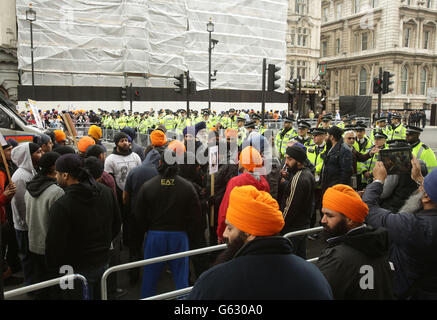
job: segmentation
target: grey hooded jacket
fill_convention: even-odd
[[[26,191],[26,183],[31,180],[36,173],[36,171],[33,166],[29,147],[29,143],[22,143],[13,149],[11,155],[11,159],[18,167],[11,179],[16,186],[17,191],[11,202],[11,206],[13,214],[14,229],[27,232],[28,228],[26,221],[26,208],[24,196]]]

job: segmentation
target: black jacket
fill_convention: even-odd
[[[327,188],[339,184],[351,185],[351,178],[353,170],[353,157],[351,149],[346,146],[343,142],[339,141],[330,151],[326,153],[326,158],[325,156],[321,177],[321,185],[323,193]]]
[[[145,232],[149,230],[162,231],[183,231],[187,233],[190,241],[193,245],[197,245],[203,232],[201,227],[202,220],[199,197],[192,183],[179,176],[172,178],[164,178],[159,174],[148,181],[142,186],[137,196],[136,210],[134,211],[137,230],[143,237]],[[141,238],[137,236],[136,239]]]
[[[328,239],[328,246],[321,254],[316,264],[322,272],[330,284],[333,292],[334,298],[337,300],[393,299],[393,273],[390,267],[388,259],[388,235],[386,230],[382,228],[377,229],[363,225],[363,226],[352,230],[343,236]],[[373,286],[366,289],[366,285],[371,285],[372,282]]]
[[[59,275],[59,268],[64,265],[69,265],[73,267],[75,272],[104,266],[108,261],[111,242],[120,232],[121,220],[119,209],[112,191],[107,187],[99,183],[92,185],[84,183],[70,185],[65,190],[65,194],[54,203],[49,212],[49,226],[46,241],[46,255],[48,266]]]
[[[291,198],[291,194],[294,177],[297,173],[291,179],[284,182],[286,185],[281,193],[280,204],[280,210],[283,212],[285,223],[281,233],[285,234],[292,231],[304,229],[309,226],[314,204],[315,179],[309,168],[305,168],[297,171],[301,173],[297,180],[297,184],[293,188],[295,192],[292,200]]]
[[[323,300],[332,300],[332,293],[329,284],[318,269],[312,264],[297,256],[292,253],[293,249],[291,242],[287,239],[282,237],[259,237],[245,244],[236,254],[232,260],[215,266],[202,274],[195,284],[187,300],[194,300]]]
[[[369,206],[369,213],[366,219],[367,223],[375,227],[382,227],[387,228],[390,242],[390,259],[393,263],[395,268],[395,284],[394,282],[395,293],[398,297],[402,297],[415,283],[421,279],[425,278],[423,285],[419,285],[417,290],[410,295],[414,298],[427,299],[432,295],[435,300],[437,296],[437,256],[435,250],[437,246],[437,210],[422,210],[416,213],[400,213],[396,214],[380,207],[378,203],[383,187],[381,183],[375,182],[368,185],[362,199]]]

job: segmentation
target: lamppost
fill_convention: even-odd
[[[211,67],[211,59],[212,51],[217,43],[218,43],[218,40],[212,39],[211,35],[214,30],[214,25],[211,19],[211,17],[209,21],[207,24],[207,30],[209,33],[209,47],[208,51],[209,55],[209,61],[208,82],[208,93],[209,91],[208,100],[208,109],[210,113],[211,111],[211,99],[212,101],[211,94],[211,84],[212,80]],[[215,70],[214,75],[216,75],[216,71]]]
[[[31,44],[31,57],[32,77],[32,99],[35,99],[35,95],[34,78],[34,57],[33,38],[33,22],[36,21],[36,14],[35,10],[32,9],[32,5],[30,2],[29,7],[29,8],[30,9],[26,10],[26,20],[30,22],[30,26]]]

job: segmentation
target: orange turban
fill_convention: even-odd
[[[263,161],[263,160],[259,152],[254,148],[250,146],[248,146],[242,150],[239,160],[241,165],[246,169],[251,172],[253,172],[255,168],[260,167],[262,167]]]
[[[56,142],[61,142],[66,140],[66,134],[61,130],[54,130],[55,138]]]
[[[234,138],[238,137],[238,130],[234,129],[227,129],[226,128],[225,133],[226,138],[230,138],[234,137]]]
[[[97,140],[99,140],[102,136],[102,129],[99,127],[95,125],[93,125],[89,128],[88,135],[90,136]]]
[[[169,143],[167,148],[175,152],[176,152],[177,156],[179,156],[183,155],[186,150],[186,149],[185,145],[181,142],[177,140],[174,140]]]
[[[353,221],[363,223],[369,211],[368,207],[362,200],[358,193],[351,187],[346,185],[339,184],[327,189],[323,197],[323,208],[329,209],[340,213],[344,215]]]
[[[155,130],[150,134],[151,144],[158,147],[161,146],[165,145],[167,142],[166,136],[164,132],[160,130]]]
[[[257,190],[254,186],[248,185],[247,186],[235,187],[230,194],[229,204],[226,215],[227,221],[241,231],[256,236],[271,236],[280,232],[285,224],[282,213],[276,200],[274,200],[270,194],[266,192]]]
[[[92,138],[88,136],[84,136],[78,141],[77,146],[79,151],[83,153],[85,153],[88,147],[92,145],[95,145],[95,140]]]

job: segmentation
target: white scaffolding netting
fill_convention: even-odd
[[[40,85],[95,86],[123,86],[133,81],[133,86],[172,87],[175,80],[170,78],[129,78],[129,73],[174,76],[188,69],[199,90],[208,89],[208,54],[209,34],[206,29],[206,25],[211,17],[216,27],[211,37],[219,41],[212,52],[212,70],[217,70],[217,79],[212,88],[250,90],[261,90],[262,59],[267,57],[267,62],[281,67],[280,91],[284,91],[285,78],[286,42],[288,0],[120,0],[33,0],[32,6],[36,13],[36,20],[33,25],[35,84]],[[18,27],[18,52],[19,68],[22,72],[22,84],[31,85],[31,58],[30,23],[26,20],[27,0],[16,0]]]

